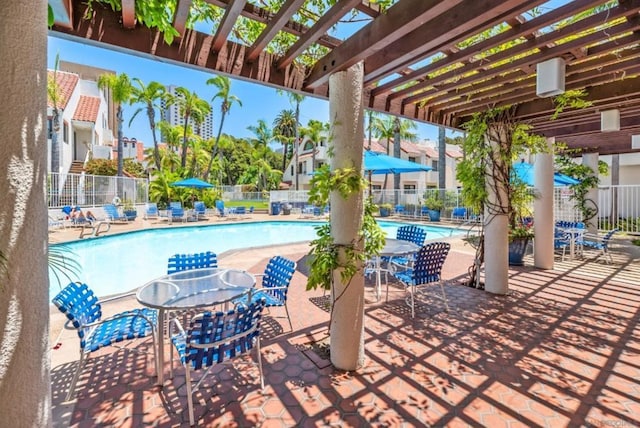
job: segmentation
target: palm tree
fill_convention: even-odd
[[[197,93],[190,91],[182,86],[175,89],[175,95],[168,97],[169,104],[177,104],[181,115],[183,118],[183,130],[181,156],[181,167],[186,168],[188,142],[188,133],[190,122],[197,125],[201,124],[211,111],[211,106],[207,101],[198,97]]]
[[[315,172],[315,165],[317,146],[320,142],[327,131],[329,131],[329,124],[319,121],[312,119],[310,119],[306,127],[301,128],[301,136],[306,137],[313,144],[311,173]]]
[[[240,99],[230,93],[230,89],[231,83],[230,79],[224,76],[216,76],[216,77],[208,79],[206,83],[210,85],[214,85],[219,91],[212,97],[212,103],[216,98],[221,98],[221,116],[220,123],[215,143],[212,149],[211,156],[208,167],[205,171],[203,178],[206,181],[208,177],[214,157],[218,154],[220,139],[221,136],[225,118],[234,103],[237,103],[241,108],[242,104]],[[222,151],[220,149],[219,156],[222,164]]]
[[[117,123],[117,176],[120,177],[123,175],[123,104],[130,104],[133,90],[129,77],[125,73],[113,74],[101,74],[98,79],[98,85],[100,89],[110,89],[113,101],[118,105],[116,111]]]
[[[386,154],[390,156],[390,144],[392,139],[394,139],[396,134],[399,134],[400,139],[415,141],[417,138],[417,134],[411,131],[418,128],[414,121],[404,119],[400,119],[390,115],[384,115],[377,117],[374,116],[371,125],[373,134],[379,139],[386,139]],[[388,174],[385,174],[383,185],[383,189],[386,189],[387,184]],[[394,157],[400,157],[400,151],[398,150],[394,152]],[[400,149],[400,141],[396,141],[397,148]]]
[[[137,114],[146,109],[147,116],[149,121],[149,125],[152,133],[154,147],[153,154],[155,165],[158,170],[162,167],[156,134],[156,123],[155,118],[157,109],[161,109],[160,101],[166,98],[166,90],[164,85],[154,81],[145,86],[143,82],[138,78],[134,78],[133,81],[137,86],[133,86],[132,103],[141,103],[145,106],[137,109],[132,116],[129,122],[129,127]]]
[[[295,137],[296,130],[296,121],[295,112],[289,108],[281,111],[276,117],[273,122],[274,134],[274,138],[283,145],[283,158],[282,171],[285,171],[287,163],[287,158],[289,151],[289,145]]]
[[[58,139],[60,128],[60,110],[59,106],[62,101],[62,95],[60,87],[57,81],[57,76],[59,60],[59,56],[56,54],[55,65],[53,72],[47,75],[47,93],[49,101],[52,107],[52,123],[51,146],[51,171],[59,174],[60,164],[60,157]]]
[[[158,126],[167,146],[166,152],[164,155],[166,158],[169,154],[174,155],[169,158],[171,162],[166,162],[161,153],[161,165],[164,167],[169,167],[172,172],[179,166],[179,159],[177,155],[185,131],[184,127],[179,125],[173,126],[167,122],[161,121]],[[174,158],[177,162],[173,162]]]
[[[251,139],[255,147],[259,146],[262,147],[267,147],[269,143],[273,140],[272,130],[267,126],[266,122],[262,119],[260,119],[257,126],[248,126],[247,129],[251,131],[255,136],[257,138]]]
[[[295,190],[299,190],[299,183],[297,170],[299,150],[299,121],[300,105],[305,98],[305,96],[301,94],[293,92],[287,92],[290,103],[295,104],[295,124],[294,143],[295,165],[296,163],[295,171],[296,169],[295,178]],[[281,93],[280,91],[277,92]]]

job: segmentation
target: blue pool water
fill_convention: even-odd
[[[201,252],[210,250],[218,254],[231,250],[252,247],[282,244],[312,240],[316,238],[315,227],[323,222],[300,222],[270,221],[238,224],[222,224],[145,230],[68,243],[64,244],[75,256],[82,268],[78,280],[87,283],[98,296],[103,296],[125,292],[139,287],[154,278],[166,273],[167,260],[172,254]],[[427,229],[427,240],[455,235],[462,232],[450,228],[430,226],[420,226]],[[389,237],[395,237],[397,228],[403,223],[393,222],[378,222]],[[50,295],[55,295],[61,288],[54,275],[50,275]],[[67,280],[62,278],[65,286]]]

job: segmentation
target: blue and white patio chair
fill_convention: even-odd
[[[187,217],[181,202],[170,202],[170,206],[169,207],[171,215],[172,221],[180,220],[184,222],[188,221],[187,220]]]
[[[194,269],[209,268],[218,268],[217,256],[215,252],[209,251],[205,252],[186,254],[175,254],[169,257],[168,261],[167,274],[171,274],[176,272]]]
[[[583,235],[582,244],[583,248],[599,250],[598,257],[604,257],[606,263],[611,264],[614,262],[608,248],[611,237],[620,230],[618,228],[614,228],[601,237],[588,234]]]
[[[422,247],[426,238],[427,233],[425,229],[414,225],[403,226],[397,228],[396,239],[408,241]],[[383,260],[392,263],[395,268],[400,267],[406,267],[413,263],[415,255],[408,256],[394,257],[390,260],[383,258]]]
[[[467,208],[463,207],[454,207],[452,211],[451,216],[451,220],[454,221],[463,221],[467,220]]]
[[[156,203],[152,202],[148,202],[145,206],[145,211],[144,218],[145,220],[152,219],[159,219],[160,215],[158,208]]]
[[[413,266],[403,271],[392,273],[396,278],[405,285],[406,289],[409,293],[407,303],[411,308],[412,318],[415,318],[415,294],[425,290],[427,285],[439,283],[441,296],[434,296],[443,300],[447,311],[449,310],[446,294],[444,288],[444,283],[441,276],[442,269],[450,249],[450,244],[445,242],[433,242],[423,246],[418,253],[414,262]]]
[[[212,367],[250,353],[255,348],[261,388],[265,389],[262,368],[260,346],[260,322],[265,303],[265,299],[259,299],[246,306],[241,306],[226,313],[220,312],[215,313],[207,312],[194,316],[185,330],[176,318],[171,321],[170,328],[172,345],[170,352],[171,357],[170,374],[173,378],[173,358],[174,348],[177,353],[179,361],[185,368],[189,421],[191,426],[195,425],[193,394]],[[191,372],[205,369],[200,381],[192,385]]]
[[[157,374],[156,340],[154,330],[157,320],[157,310],[145,308],[135,309],[119,313],[108,318],[102,319],[101,303],[118,298],[99,300],[88,286],[82,283],[70,283],[51,300],[55,305],[68,319],[76,330],[80,340],[80,359],[75,373],[71,381],[66,401],[72,400],[75,390],[75,386],[87,357],[90,353],[122,341],[151,336],[153,340],[154,363]]]
[[[195,201],[193,205],[194,211],[195,217],[196,215],[197,220],[204,220],[208,219],[207,210],[204,202],[202,201]]]
[[[111,222],[119,222],[128,223],[128,218],[125,214],[120,214],[117,207],[113,204],[105,204],[103,207],[105,214],[106,219]]]
[[[570,244],[571,236],[567,233],[566,233],[561,230],[556,228],[554,232],[554,251],[561,251],[562,255],[561,256],[561,261],[564,261],[566,253],[567,248],[570,248],[571,242]]]
[[[292,325],[287,305],[287,295],[289,286],[296,268],[296,263],[293,261],[280,256],[274,256],[269,261],[263,274],[257,274],[256,277],[262,277],[261,286],[252,293],[252,302],[265,298],[266,303],[266,307],[284,307],[291,330],[292,331]],[[241,305],[246,304],[246,298],[239,298],[234,301],[234,305]]]

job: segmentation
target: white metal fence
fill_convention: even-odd
[[[86,174],[68,174],[50,173],[47,183],[47,195],[49,208],[59,208],[66,205],[99,206],[112,202],[116,196],[123,201],[128,200],[135,204],[142,204],[148,201],[148,181],[143,179],[124,177],[90,175]]]

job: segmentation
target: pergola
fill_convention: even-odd
[[[572,0],[547,2],[535,0],[439,1],[433,0],[398,0],[383,13],[375,3],[364,0],[338,0],[321,15],[303,0],[283,0],[279,11],[267,11],[259,0],[203,0],[207,4],[224,12],[212,35],[187,28],[190,14],[199,12],[194,0],[177,0],[174,7],[167,5],[165,18],[180,34],[169,46],[157,29],[149,29],[135,20],[141,9],[135,0],[122,0],[122,11],[114,12],[107,6],[94,2],[92,10],[81,0],[49,0],[57,20],[52,30],[55,35],[97,44],[132,53],[322,97],[327,98],[329,76],[364,60],[364,107],[420,121],[458,128],[474,113],[491,106],[512,105],[515,109],[515,118],[533,125],[535,132],[564,141],[571,147],[605,154],[631,152],[631,135],[640,134],[640,67],[639,56],[640,0]],[[536,65],[552,58],[562,58],[566,65],[566,90],[584,90],[591,107],[577,110],[567,109],[554,121],[549,120],[554,108],[551,98],[536,97]],[[354,10],[370,19],[369,23],[343,41],[331,36],[326,32]],[[239,19],[248,19],[264,24],[264,29],[251,45],[242,45],[233,36],[233,29]],[[601,133],[601,112],[616,109],[620,114],[620,131]],[[270,43],[280,32],[292,34],[298,39],[281,53],[273,53]],[[302,66],[301,56],[308,47],[324,47],[328,52],[312,66]],[[313,25],[301,25],[297,16],[316,16]]]

